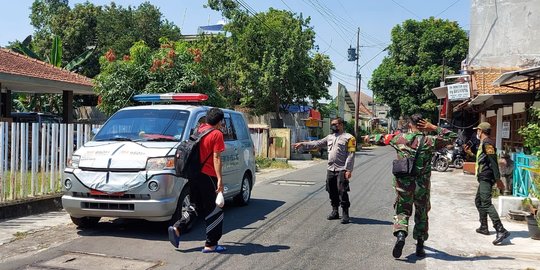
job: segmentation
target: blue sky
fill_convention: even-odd
[[[390,42],[390,32],[393,27],[408,19],[420,20],[432,16],[458,22],[462,28],[469,31],[470,17],[470,0],[437,0],[433,1],[419,0],[278,0],[243,0],[251,9],[257,12],[265,11],[271,8],[290,10],[305,17],[311,17],[311,24],[317,34],[316,44],[321,52],[329,55],[336,68],[332,76],[333,83],[329,90],[331,95],[335,96],[337,89],[337,82],[341,82],[352,92],[355,88],[355,62],[348,62],[346,57],[349,46],[356,46],[356,30],[360,26],[360,62],[362,78],[361,89],[371,95],[367,85],[373,71],[380,63],[385,55],[382,51]],[[183,34],[195,34],[198,26],[218,23],[222,18],[219,13],[203,7],[207,0],[151,0],[152,5],[158,6],[166,19],[173,22],[181,28]],[[19,0],[2,2],[2,16],[0,16],[0,46],[6,46],[11,41],[24,39],[28,35],[34,32],[29,20],[30,8],[33,0]],[[136,6],[145,1],[131,0],[116,0],[116,4],[124,6]],[[105,5],[110,4],[110,0],[94,0],[89,2],[99,5]],[[72,6],[86,1],[72,0],[68,2]]]

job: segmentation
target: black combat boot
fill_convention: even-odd
[[[480,220],[480,227],[476,229],[476,232],[480,234],[488,235],[490,234],[488,228],[488,224],[487,217],[482,217]]]
[[[339,219],[339,216],[338,207],[332,207],[332,211],[327,217],[328,220],[332,220]]]
[[[392,254],[394,258],[398,258],[402,255],[402,251],[405,243],[405,239],[407,235],[408,234],[404,231],[398,231],[396,235],[395,233],[397,239],[395,245],[393,249]]]
[[[510,235],[510,231],[509,233],[503,226],[500,220],[494,222],[494,227],[496,231],[496,239],[492,242],[495,246],[496,245],[500,243]]]
[[[348,208],[343,208],[343,213],[341,221],[342,224],[348,224],[350,221],[349,213]]]
[[[416,253],[415,253],[417,257],[425,257],[426,255],[424,248],[424,240],[418,238],[416,248]]]

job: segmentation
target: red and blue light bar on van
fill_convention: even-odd
[[[163,94],[146,94],[134,95],[133,100],[140,102],[168,102],[189,103],[199,103],[208,100],[208,95],[204,94],[196,93],[167,93]]]

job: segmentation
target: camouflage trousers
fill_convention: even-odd
[[[430,174],[414,177],[394,178],[394,187],[396,191],[396,200],[394,204],[395,212],[393,230],[395,236],[398,231],[404,231],[408,234],[409,217],[412,215],[413,207],[415,208],[414,219],[415,224],[413,234],[413,238],[417,240],[419,239],[424,240],[428,240],[428,213],[431,207],[430,202]]]

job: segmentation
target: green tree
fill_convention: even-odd
[[[241,88],[239,84],[237,83],[239,79],[239,73],[237,68],[237,64],[234,60],[234,50],[232,49],[234,45],[231,40],[221,33],[217,35],[211,35],[201,36],[196,43],[196,45],[201,51],[204,56],[202,58],[203,72],[207,73],[215,82],[218,90],[226,100],[228,105],[230,106],[239,105],[242,97]]]
[[[304,103],[306,98],[316,100],[322,97],[328,97],[328,90],[330,71],[334,67],[326,55],[315,54],[312,58],[309,52],[313,49],[315,33],[309,25],[310,20],[295,15],[287,11],[271,9],[267,12],[255,14],[253,17],[237,15],[226,28],[231,34],[232,60],[238,73],[238,83],[242,92],[242,103],[254,109],[256,113],[276,112],[278,118],[281,105]]]
[[[40,55],[49,55],[52,43],[51,36],[58,36],[63,42],[63,65],[78,57],[90,48],[94,48],[98,53],[97,55],[104,55],[110,48],[118,55],[127,55],[131,46],[136,42],[142,40],[151,47],[155,49],[159,47],[159,37],[166,37],[172,40],[178,40],[180,36],[180,29],[170,22],[162,18],[162,14],[159,9],[148,2],[144,2],[137,7],[127,7],[117,6],[113,1],[110,5],[98,6],[91,3],[76,4],[72,10],[69,6],[67,0],[35,0],[32,6],[30,15],[31,23],[35,29],[33,41],[30,48]],[[99,73],[99,60],[98,56],[93,56],[76,71],[89,77],[93,77]]]
[[[441,79],[443,59],[446,63],[446,73],[452,74],[459,70],[461,61],[466,58],[468,47],[468,40],[466,32],[455,22],[430,17],[421,21],[408,20],[393,28],[391,34],[391,44],[388,48],[389,53],[383,60],[380,66],[376,68],[368,85],[373,91],[378,102],[385,103],[391,107],[391,116],[396,117],[421,112],[434,116],[436,115],[437,100],[431,89],[439,85]]]
[[[338,99],[333,99],[330,103],[326,104],[319,104],[319,109],[322,118],[327,118],[334,117],[336,116],[338,112],[338,108],[336,100]]]
[[[130,54],[119,58],[110,49],[100,60],[102,72],[95,78],[95,90],[100,96],[101,103],[97,106],[105,113],[109,115],[124,107],[136,104],[131,98],[135,95],[144,93],[195,92],[209,94],[209,100],[204,104],[222,107],[226,105],[222,96],[217,92],[214,82],[203,71],[203,65],[201,64],[202,54],[200,49],[191,47],[186,42],[171,42],[166,39],[161,39],[160,49],[152,49],[144,41],[137,42],[130,50]]]

